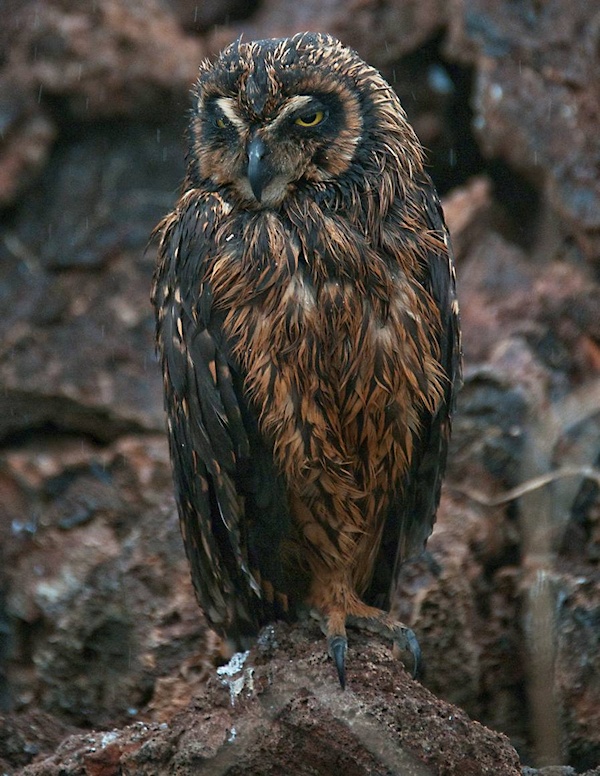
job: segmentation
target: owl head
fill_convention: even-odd
[[[383,175],[408,175],[422,162],[420,148],[396,95],[379,73],[361,60],[357,54],[329,35],[303,32],[291,38],[232,43],[213,63],[203,62],[194,94],[189,171],[192,182],[220,190],[228,189],[241,205],[250,209],[279,206],[292,191],[301,192],[328,183],[358,186]]]

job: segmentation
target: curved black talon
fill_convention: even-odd
[[[399,640],[395,641],[400,649],[404,649],[410,652],[413,659],[413,665],[411,673],[413,678],[417,678],[420,674],[422,665],[421,654],[421,649],[418,641],[413,631],[409,628],[403,628],[402,639],[403,637],[403,643]]]
[[[345,662],[345,657],[347,650],[347,639],[344,637],[339,635],[328,638],[328,647],[329,653],[334,660],[341,688],[344,690],[346,685]]]

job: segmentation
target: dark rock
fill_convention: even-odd
[[[54,717],[39,711],[32,711],[16,717],[0,716],[0,767],[3,773],[9,774],[13,772],[13,768],[23,766],[31,762],[41,751],[50,751],[59,745],[66,736],[75,733],[74,729],[60,722]]]
[[[0,76],[0,207],[12,205],[23,191],[27,188],[48,160],[52,144],[56,136],[56,129],[53,123],[37,102],[32,92],[23,89],[21,85],[7,77]]]
[[[600,27],[597,6],[584,0],[572,3],[555,0],[543,3],[484,0],[459,0],[449,16],[448,52],[452,56],[477,67],[476,89],[473,101],[476,113],[474,125],[485,153],[504,159],[529,176],[545,193],[553,209],[575,236],[586,255],[596,261],[600,255],[600,184],[596,170],[600,161],[600,140],[596,129],[600,113],[598,37]]]
[[[28,706],[34,696],[42,707],[79,724],[108,725],[132,715],[150,699],[157,678],[171,672],[203,643],[204,626],[192,592],[170,491],[170,474],[165,439],[148,436],[142,439],[123,437],[111,448],[96,448],[75,437],[29,443],[4,455],[1,463],[0,492],[6,498],[9,522],[1,524],[4,581],[8,589],[5,606],[8,639],[7,672],[13,706]],[[35,672],[25,669],[33,660]],[[36,516],[25,524],[27,515]]]
[[[200,2],[196,0],[162,0],[163,5],[175,14],[184,28],[194,32],[205,32],[215,25],[225,25],[236,20],[246,19],[254,13],[259,5],[258,0],[204,0]]]
[[[86,121],[106,117],[143,115],[154,118],[158,114],[167,115],[174,102],[184,106],[187,91],[194,79],[202,51],[199,41],[185,35],[170,10],[158,0],[149,0],[133,5],[122,0],[103,0],[84,6],[75,1],[40,2],[36,0],[24,5],[14,23],[15,35],[7,55],[8,67],[15,80],[23,86],[29,86],[41,100],[51,99],[60,108],[63,119],[65,106],[70,115]]]
[[[368,61],[380,68],[390,65],[428,40],[441,30],[444,23],[447,6],[439,0],[422,0],[371,2],[356,0],[350,3],[340,0],[316,0],[300,3],[289,0],[265,0],[248,22],[238,24],[234,27],[217,30],[211,42],[211,51],[217,50],[241,33],[247,38],[282,37],[309,30],[327,32],[339,38],[346,44],[356,49]]]
[[[87,434],[104,441],[126,430],[136,428],[163,429],[162,393],[154,353],[153,317],[149,301],[149,290],[153,265],[152,251],[145,252],[150,232],[172,200],[182,171],[183,149],[179,127],[163,128],[114,126],[106,130],[87,130],[81,139],[59,148],[31,197],[11,218],[0,253],[1,301],[6,314],[0,322],[3,346],[0,351],[0,379],[4,389],[0,397],[0,438],[28,428],[51,426]]]
[[[557,617],[557,687],[564,712],[564,721],[568,745],[567,760],[581,770],[592,768],[600,763],[600,709],[597,702],[600,695],[600,598],[597,593],[600,582],[600,575],[596,574],[572,579],[570,584],[562,588]]]

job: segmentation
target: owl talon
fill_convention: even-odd
[[[411,629],[404,626],[399,626],[393,640],[395,645],[402,651],[407,651],[411,653],[413,663],[411,674],[414,679],[419,677],[421,669],[421,649],[415,633]]]
[[[412,629],[401,623],[393,620],[387,613],[373,609],[373,614],[362,616],[350,615],[347,619],[347,624],[359,630],[364,630],[372,632],[392,641],[399,651],[410,652],[412,659],[411,674],[413,678],[419,678],[421,667],[421,650],[416,636]]]
[[[341,688],[344,690],[346,685],[345,660],[347,649],[347,639],[343,636],[337,635],[328,638],[328,649],[329,655],[334,659]]]

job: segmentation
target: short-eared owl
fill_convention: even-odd
[[[345,681],[346,624],[377,630],[419,656],[414,633],[387,614],[401,561],[421,551],[432,529],[439,498],[459,368],[458,317],[451,252],[438,198],[424,167],[421,148],[395,93],[378,72],[329,35],[304,33],[288,39],[233,43],[212,63],[203,63],[195,91],[186,180],[175,210],[159,225],[160,247],[153,293],[163,370],[172,463],[183,536],[197,595],[211,625],[239,648],[247,645],[264,623],[309,611],[320,619],[343,686]]]

